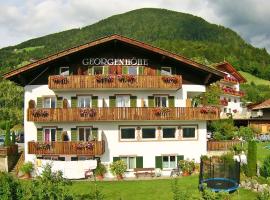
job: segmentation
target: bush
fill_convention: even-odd
[[[263,192],[259,193],[257,197],[257,200],[269,200],[270,198],[270,191],[266,189],[264,189]]]
[[[193,160],[189,161],[190,160],[180,160],[178,164],[180,169],[181,169],[182,172],[188,172],[186,173],[191,174],[195,169],[195,164]]]
[[[122,160],[118,160],[110,164],[110,171],[111,171],[113,175],[123,175],[126,170],[127,170],[127,166],[125,162]]]
[[[104,175],[107,171],[106,166],[101,163],[98,163],[97,168],[95,170],[95,175],[98,176],[104,176]]]
[[[11,138],[10,131],[10,122],[6,122],[6,129],[5,136],[4,145],[6,146],[10,146],[11,144],[11,140],[10,136]]]
[[[257,146],[256,141],[250,141],[248,142],[248,146],[247,163],[247,174],[245,174],[249,177],[256,176],[257,162]]]
[[[208,189],[206,184],[203,185],[203,190],[201,194],[202,195],[202,199],[205,200],[230,200],[231,198],[230,194],[227,192],[217,192],[217,193],[212,191],[209,189]]]
[[[24,173],[24,174],[28,174],[32,172],[34,168],[33,163],[31,162],[27,162],[25,163],[21,166],[20,171]]]
[[[249,127],[245,127],[241,126],[239,129],[238,134],[238,136],[243,138],[245,141],[249,141],[253,139],[254,137],[254,133],[253,129]]]
[[[230,140],[237,136],[237,127],[235,127],[232,119],[224,119],[220,120],[214,121],[210,124],[210,129],[213,133],[213,138],[216,140]]]
[[[5,172],[0,172],[0,199],[3,200],[13,200],[22,199],[23,195],[22,194],[23,191],[19,181],[16,179],[11,175]]]
[[[260,169],[260,175],[266,178],[269,177],[270,177],[270,155],[268,156],[267,156],[263,163],[262,167]]]

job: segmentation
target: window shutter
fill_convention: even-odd
[[[37,97],[37,108],[42,108],[43,106],[43,98],[41,97]]]
[[[156,68],[156,75],[161,75],[161,67],[160,66]]]
[[[169,102],[169,107],[175,107],[175,97],[173,96],[169,96],[168,100],[169,100],[168,104]]]
[[[148,107],[154,107],[154,96],[148,96]]]
[[[141,156],[137,157],[136,158],[136,168],[143,168],[143,157]]]
[[[98,139],[98,128],[92,128],[92,134],[93,138]]]
[[[125,66],[121,69],[123,70],[122,73],[124,74],[128,74],[128,67]]]
[[[41,128],[37,128],[37,141],[39,142],[43,142],[43,129]]]
[[[144,68],[145,67],[141,66],[139,68],[139,75],[143,75],[144,73]]]
[[[57,136],[57,141],[62,141],[62,137],[61,139],[63,128],[57,128],[57,134],[56,132]]]
[[[130,107],[137,107],[137,96],[131,96],[130,99]]]
[[[71,128],[71,141],[77,141],[77,128]]]
[[[98,96],[92,96],[92,106],[93,108],[97,108],[98,106]]]
[[[162,156],[156,156],[155,159],[155,168],[159,168],[162,169]]]
[[[88,69],[88,74],[91,75],[92,75],[92,66],[89,66]]]
[[[63,108],[63,97],[57,97],[57,108]]]
[[[71,97],[71,107],[74,108],[78,107],[77,104],[77,97]]]
[[[113,157],[113,162],[120,160],[120,157]]]
[[[104,74],[108,74],[109,72],[109,67],[108,66],[104,66]]]
[[[109,107],[116,107],[116,96],[109,96]]]

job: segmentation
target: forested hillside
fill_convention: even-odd
[[[152,44],[156,46],[182,55],[208,65],[226,60],[239,70],[246,72],[261,78],[270,80],[270,56],[265,49],[258,49],[247,43],[238,35],[233,31],[227,28],[206,22],[204,19],[187,14],[161,9],[141,9],[110,17],[99,22],[82,28],[69,30],[26,41],[20,44],[0,49],[0,74],[24,65],[28,63],[59,51],[91,41],[95,39],[113,34],[119,34]],[[5,120],[11,120],[13,125],[23,122],[23,115],[22,111],[23,103],[23,89],[7,81],[0,81],[0,129]],[[249,94],[245,97],[247,101],[255,101],[270,98],[270,86],[257,86],[253,83],[252,85],[246,85],[242,88]]]
[[[223,61],[224,59],[232,63],[238,69],[252,74],[262,78],[270,80],[270,58],[265,49],[261,49],[255,48],[245,42],[241,37],[231,30],[222,26],[211,24],[200,18],[192,15],[161,9],[148,9],[141,9],[110,17],[92,25],[79,29],[74,29],[30,40],[15,46],[0,49],[0,64],[2,73],[27,63],[27,62],[38,59],[61,50],[94,40],[94,39],[116,33],[143,41],[188,57],[207,64]]]

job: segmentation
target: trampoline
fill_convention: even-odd
[[[231,193],[237,190],[239,186],[240,176],[240,163],[236,161],[230,160],[223,160],[219,158],[214,158],[203,159],[201,158],[200,168],[199,185],[199,189],[202,191],[204,188],[204,184],[207,185],[205,186],[215,192],[219,192],[222,191]]]

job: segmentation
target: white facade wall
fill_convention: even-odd
[[[105,153],[101,156],[101,161],[108,164],[108,163],[112,162],[114,156],[116,157],[128,155],[139,156],[143,156],[143,161],[144,167],[155,167],[155,156],[168,155],[184,155],[184,158],[194,159],[198,162],[201,155],[205,155],[207,151],[206,136],[206,121],[146,121],[102,122],[89,122],[67,123],[63,122],[57,123],[36,123],[27,121],[27,112],[29,100],[35,100],[36,102],[37,97],[46,96],[54,96],[56,95],[67,99],[70,107],[71,101],[71,97],[77,94],[91,94],[99,97],[97,106],[102,107],[102,98],[104,98],[108,106],[109,104],[109,96],[116,94],[125,94],[129,93],[133,95],[137,96],[137,106],[141,107],[141,98],[145,99],[146,106],[148,102],[147,98],[153,94],[167,94],[175,96],[175,107],[186,107],[187,92],[205,92],[205,86],[201,85],[183,85],[181,90],[175,91],[155,91],[157,90],[149,91],[128,90],[128,92],[124,90],[102,90],[104,91],[97,90],[93,91],[93,90],[62,91],[56,92],[49,89],[47,85],[29,85],[25,87],[24,125],[25,131],[25,157],[26,161],[35,161],[36,156],[28,154],[28,150],[27,145],[28,141],[37,141],[37,128],[40,128],[44,126],[56,126],[59,128],[63,128],[63,131],[66,131],[71,139],[71,128],[75,128],[77,126],[91,126],[98,128],[99,140],[102,138],[105,142]],[[138,141],[121,142],[119,138],[119,125],[129,125],[134,127],[151,125],[162,126],[171,125],[176,127],[183,125],[194,125],[198,126],[197,133],[197,139],[189,140],[181,140],[181,131],[177,129],[176,138],[178,139],[168,141],[164,140]]]

